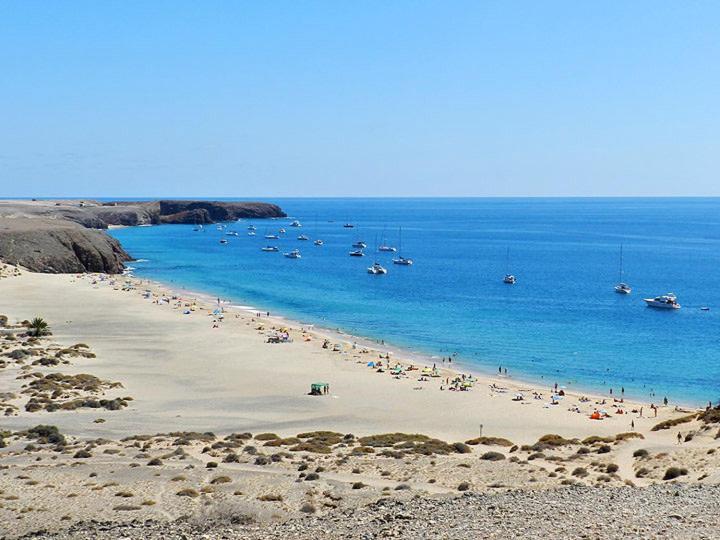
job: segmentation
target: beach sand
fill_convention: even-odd
[[[647,403],[616,403],[608,396],[590,396],[587,402],[572,392],[550,406],[551,387],[515,381],[512,377],[479,377],[468,391],[447,391],[446,379],[459,376],[444,368],[440,377],[419,381],[420,368],[400,377],[366,366],[386,351],[352,347],[353,338],[303,330],[294,323],[224,306],[223,321],[211,312],[218,307],[213,300],[125,276],[36,274],[5,267],[0,275],[0,314],[8,315],[9,325],[38,316],[49,322],[53,334],[37,342],[0,336],[0,383],[9,412],[0,423],[7,446],[0,453],[0,533],[14,536],[42,529],[57,530],[82,520],[127,521],[135,518],[165,520],[191,515],[201,531],[211,518],[225,524],[237,522],[236,513],[261,524],[312,514],[352,513],[386,496],[405,502],[418,494],[431,499],[452,497],[460,491],[490,492],[518,490],[574,489],[578,485],[644,489],[670,481],[707,484],[720,482],[717,427],[694,418],[669,429],[652,431],[658,423],[698,412],[660,406],[656,416]],[[25,410],[30,382],[58,371],[67,375],[90,374],[101,378],[97,399],[133,398],[117,411],[100,408],[30,412]],[[54,425],[69,439],[64,447],[41,444],[23,431],[39,424]],[[338,435],[305,435],[303,442],[329,436],[334,441],[318,451],[308,451],[292,437],[317,430],[331,430]],[[432,451],[423,450],[423,439],[404,436],[391,444],[361,437],[395,432],[424,435],[442,440],[427,442]],[[482,436],[507,438],[499,444],[446,445]],[[271,344],[267,337],[285,326],[292,342]],[[308,396],[312,382],[329,383],[329,395]],[[420,361],[398,352],[390,362],[420,366]],[[548,433],[565,437],[556,446],[537,442]],[[17,348],[38,349],[20,360],[8,356]],[[589,419],[595,409],[607,410],[611,415],[603,420]],[[664,481],[668,468],[677,467],[678,477]],[[59,365],[42,365],[44,357],[62,359]],[[322,348],[326,337],[330,337],[330,349]],[[344,352],[330,350],[339,342]],[[517,392],[526,399],[512,401]],[[242,438],[227,435],[247,432]]]

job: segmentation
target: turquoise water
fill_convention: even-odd
[[[275,199],[291,217],[304,223],[300,230],[288,226],[292,219],[256,221],[257,237],[247,236],[247,222],[229,225],[240,234],[232,238],[208,225],[205,232],[194,232],[192,226],[174,225],[111,230],[133,256],[147,261],[133,264],[137,275],[226,298],[301,320],[389,342],[431,355],[458,354],[458,362],[479,371],[496,372],[500,364],[516,376],[602,391],[624,387],[628,395],[640,398],[663,398],[697,404],[720,398],[720,199]],[[402,225],[403,253],[416,261],[410,268],[391,264],[392,253],[373,254],[372,246],[384,236],[395,246]],[[670,312],[648,309],[640,299],[673,291],[684,308]],[[625,277],[634,290],[628,297],[612,292],[618,279],[621,243],[624,250]],[[368,243],[368,257],[348,257],[351,244],[359,238]],[[509,247],[511,271],[519,278],[515,287],[502,284]],[[377,258],[390,272],[385,276],[371,276],[365,270]],[[280,241],[266,241],[263,234],[285,227],[288,233]],[[296,239],[299,233],[325,240],[322,248]],[[281,254],[294,248],[300,248],[303,259],[291,260]],[[282,253],[263,253],[259,248],[271,242],[278,245]],[[348,219],[357,226],[352,230],[341,227]]]

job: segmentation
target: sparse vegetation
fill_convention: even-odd
[[[657,424],[651,428],[651,431],[657,431],[669,429],[675,426],[693,421],[697,416],[697,414],[691,414],[689,415],[672,419],[666,420]]]

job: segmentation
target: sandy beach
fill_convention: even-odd
[[[386,350],[301,327],[294,323],[239,309],[214,301],[127,276],[38,274],[5,266],[0,284],[0,313],[8,316],[7,327],[40,316],[48,322],[53,335],[37,340],[5,335],[0,344],[5,363],[0,375],[6,414],[1,423],[5,436],[0,514],[14,523],[5,533],[13,536],[48,527],[51,531],[84,519],[126,521],[130,516],[165,520],[202,513],[231,503],[254,521],[280,521],[307,513],[355,510],[391,493],[401,501],[419,492],[431,497],[448,497],[460,491],[491,491],[551,489],[576,485],[645,486],[663,482],[668,468],[683,470],[674,481],[711,483],[718,482],[715,429],[694,417],[698,411],[660,405],[655,413],[649,403],[617,402],[610,396],[581,396],[569,391],[552,405],[553,388],[503,377],[491,378],[465,375],[465,391],[449,390],[454,378],[463,386],[463,375],[442,367],[435,377],[419,360],[393,353],[389,370]],[[47,399],[34,409],[27,404],[36,383],[59,371],[73,383],[85,373],[98,378],[90,393],[115,405],[62,409]],[[40,424],[56,426],[68,441],[60,448],[44,445],[26,430]],[[78,501],[59,523],[50,508],[69,497]],[[328,395],[307,395],[313,382],[329,383]],[[660,422],[682,419],[677,428],[653,430]],[[314,470],[313,489],[307,490],[303,481]],[[276,335],[286,335],[289,342],[267,343]],[[61,363],[43,363],[42,358],[52,353]],[[600,420],[590,418],[594,411],[609,413]],[[382,369],[367,363],[383,361]]]

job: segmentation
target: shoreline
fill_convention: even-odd
[[[280,324],[285,324],[299,329],[306,328],[320,336],[331,340],[340,340],[350,345],[354,343],[378,353],[390,352],[394,360],[396,356],[424,366],[431,367],[439,362],[438,368],[457,374],[471,375],[488,382],[498,384],[512,383],[516,386],[544,388],[546,392],[551,392],[554,384],[569,393],[584,396],[594,400],[612,400],[617,394],[602,393],[592,385],[586,386],[581,383],[572,383],[568,381],[562,381],[561,376],[551,382],[541,376],[537,378],[530,374],[521,374],[517,376],[512,372],[507,375],[499,375],[488,366],[486,370],[479,366],[465,363],[461,359],[453,358],[452,365],[441,362],[442,357],[430,352],[415,350],[371,337],[354,334],[338,328],[333,328],[310,322],[305,323],[296,318],[282,314],[281,309],[279,315],[273,314],[277,311],[274,307],[269,318],[265,314],[269,312],[266,308],[250,305],[242,299],[231,298],[221,299],[226,307],[237,309],[249,315],[260,313],[264,320],[270,320]],[[210,305],[215,303],[217,297],[212,292],[195,290],[156,279],[141,277],[134,274],[135,266],[121,275],[147,281],[157,287],[166,289],[173,293],[185,296],[192,296],[202,299]],[[702,410],[708,401],[690,401],[679,399],[671,402],[681,409]],[[653,401],[645,399],[630,391],[621,395],[627,403],[650,405]],[[661,406],[663,397],[657,395],[655,405]]]

